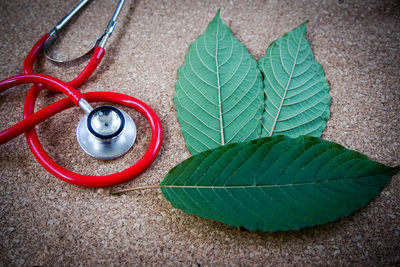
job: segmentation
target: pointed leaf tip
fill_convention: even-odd
[[[307,29],[307,25],[309,22],[309,20],[307,20],[303,22],[299,27],[300,28],[304,28],[304,29],[303,32],[304,30],[304,35],[306,35]]]
[[[220,10],[219,8],[216,14],[210,23],[210,24],[218,20],[221,20],[222,22],[220,15],[221,8]]]
[[[400,170],[400,166],[397,166],[393,168],[393,175],[396,175]]]

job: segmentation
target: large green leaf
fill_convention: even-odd
[[[268,47],[265,57],[259,60],[259,67],[264,76],[265,108],[263,115],[263,125],[262,136],[270,136],[282,134],[294,137],[302,135],[320,136],[325,128],[327,119],[329,118],[329,106],[330,102],[329,87],[322,68],[315,59],[309,43],[306,39],[306,22],[300,26],[274,42]]]
[[[261,117],[263,104],[262,81],[261,75],[256,62],[246,49],[233,35],[228,27],[222,23],[218,12],[205,31],[196,41],[192,43],[186,56],[184,65],[178,69],[178,79],[175,85],[176,91],[174,102],[177,113],[177,117],[188,149],[193,154],[225,144],[258,138],[261,133]]]
[[[285,136],[274,136],[241,143],[232,144],[205,151],[190,158],[175,167],[169,172],[160,185],[163,194],[174,206],[190,214],[194,214],[235,226],[241,226],[254,231],[266,231],[293,230],[333,221],[349,215],[365,205],[377,195],[399,168],[392,168],[371,160],[364,155],[347,149],[337,144],[314,137],[302,136],[295,139]]]

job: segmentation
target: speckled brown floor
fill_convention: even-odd
[[[131,193],[118,197],[112,197],[107,194],[111,188],[91,189],[70,185],[50,175],[35,160],[22,136],[0,147],[0,261],[1,265],[139,265],[195,266],[200,265],[359,265],[389,265],[400,264],[400,176],[396,175],[376,200],[353,215],[337,222],[297,232],[273,233],[253,233],[189,215],[173,208],[157,190]],[[308,19],[308,36],[317,59],[323,67],[331,86],[331,116],[323,137],[365,154],[375,160],[393,166],[400,164],[400,5],[398,1],[204,1],[128,1],[119,21],[118,26],[107,47],[106,57],[93,77],[80,90],[85,91],[109,90],[132,95],[148,103],[159,114],[165,133],[164,143],[159,157],[147,171],[137,178],[112,189],[159,183],[170,168],[189,156],[180,131],[172,101],[177,69],[182,64],[189,45],[202,33],[219,8],[223,20],[257,59],[263,56],[269,43]],[[0,79],[20,73],[25,55],[36,40],[62,17],[78,1],[15,0],[2,2],[0,12]],[[128,167],[142,155],[149,144],[150,132],[145,120],[135,112],[131,112],[139,129],[137,145],[125,157],[106,163],[91,159],[79,149],[73,133],[82,113],[77,109],[70,109],[38,126],[39,136],[50,155],[63,166],[82,173],[105,174]],[[87,16],[81,16],[71,28],[77,32],[67,34],[58,54],[75,53],[91,43],[101,31],[116,1],[103,1],[97,0],[87,10]],[[29,87],[20,86],[0,95],[0,128],[5,129],[21,119],[23,99]],[[83,65],[58,66],[40,59],[36,70],[68,80],[78,73]],[[38,101],[38,106],[42,107],[61,97],[45,92]]]

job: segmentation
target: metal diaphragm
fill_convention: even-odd
[[[93,109],[90,113],[85,115],[79,122],[76,133],[78,142],[82,149],[88,154],[93,157],[106,160],[116,158],[126,153],[131,148],[135,141],[136,137],[136,126],[132,118],[127,113],[112,106],[100,106]]]

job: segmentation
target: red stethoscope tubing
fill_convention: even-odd
[[[49,35],[45,34],[32,48],[24,62],[24,74],[11,77],[0,82],[0,92],[19,84],[30,83],[34,83],[28,93],[24,104],[23,119],[22,121],[0,133],[0,144],[4,143],[25,132],[28,144],[34,156],[43,167],[55,176],[67,182],[78,185],[90,187],[103,187],[113,185],[127,181],[137,176],[149,167],[155,159],[160,150],[162,141],[162,128],[160,120],[154,111],[145,103],[133,97],[118,93],[108,92],[93,92],[81,94],[76,88],[84,83],[94,71],[100,62],[106,51],[100,47],[96,48],[88,64],[80,74],[73,80],[67,83],[47,75],[33,73],[33,65],[37,56],[41,51],[45,42]],[[75,173],[62,167],[52,160],[45,151],[40,143],[34,126],[40,123],[50,117],[64,110],[77,105],[80,98],[84,97],[89,102],[111,102],[127,106],[140,112],[148,121],[150,125],[152,133],[151,140],[149,147],[145,154],[132,166],[120,172],[108,175],[94,176]],[[37,97],[41,90],[46,89],[54,91],[62,92],[69,97],[58,101],[34,113],[34,108]]]

